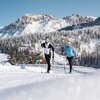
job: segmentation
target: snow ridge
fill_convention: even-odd
[[[6,26],[1,28],[0,31],[0,37],[15,36],[23,35],[28,34],[41,33],[45,33],[54,32],[65,27],[75,25],[82,23],[94,21],[97,18],[93,17],[83,17],[77,14],[76,15],[74,14],[70,16],[67,16],[62,19],[58,19],[53,17],[53,16],[46,14],[34,14],[28,13],[30,14],[26,14],[21,17],[16,21]]]

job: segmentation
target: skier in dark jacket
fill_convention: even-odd
[[[72,46],[70,42],[68,42],[68,45],[64,46],[64,52],[66,56],[69,63],[70,68],[69,73],[73,72],[72,71],[72,62],[75,57],[76,59],[76,51],[74,47]]]
[[[48,64],[47,73],[49,73],[51,69],[50,58],[51,60],[51,49],[53,53],[52,52],[52,57],[54,60],[54,48],[50,42],[49,43],[49,38],[47,36],[45,39],[45,42],[41,44],[42,48],[44,48],[44,53],[47,64]]]

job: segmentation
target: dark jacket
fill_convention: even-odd
[[[52,50],[54,54],[54,48],[51,43],[43,43],[42,42],[41,47],[44,48],[44,53],[47,54],[51,54],[51,50]]]

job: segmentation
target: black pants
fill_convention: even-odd
[[[73,56],[71,57],[67,57],[69,64],[70,68],[69,72],[72,72],[72,62],[74,57]]]
[[[48,65],[48,66],[47,70],[48,74],[51,68],[50,60],[51,58],[51,54],[45,54],[45,58]]]

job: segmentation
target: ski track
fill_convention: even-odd
[[[91,68],[91,69],[83,67],[76,66],[75,65],[71,74],[67,73],[69,72],[69,65],[66,66],[66,71],[65,73],[64,66],[65,65],[52,65],[52,69],[53,73],[47,74],[49,73],[45,73],[47,69],[47,67],[46,67],[47,65],[42,65],[38,64],[40,65],[31,65],[33,66],[28,65],[24,65],[24,66],[22,70],[21,65],[20,66],[4,65],[6,66],[0,65],[0,91],[7,88],[10,88],[24,85],[37,82],[48,80],[51,80],[59,78],[64,78],[68,76],[68,77],[71,76],[71,77],[74,76],[78,76],[87,75],[91,74],[95,72],[95,70]],[[44,72],[42,73],[41,74],[41,69]]]
[[[95,76],[92,72],[91,78],[89,75],[83,75],[78,74],[78,75],[73,74],[69,74],[64,77],[56,77],[55,79],[55,74],[41,74],[41,75],[46,76],[46,81],[44,78],[43,80],[34,82],[27,84],[22,85],[15,87],[3,89],[4,90],[0,91],[0,96],[2,99],[3,100],[34,100],[99,100],[100,96],[100,92],[98,91],[97,91],[100,86],[100,80],[99,76]],[[54,78],[52,78],[48,79],[47,76],[53,76]],[[37,75],[40,75],[39,72]]]
[[[35,72],[35,69],[34,71],[30,69],[34,69],[33,68],[32,66],[29,70],[27,66],[25,69],[20,69],[20,66],[17,70],[15,66],[15,70],[13,69],[14,70],[9,69],[7,71],[7,69],[5,70],[5,68],[1,70],[0,71],[0,91],[4,89],[9,88],[20,86],[27,84],[38,82],[44,81],[47,80],[51,80],[59,78],[63,78],[67,77],[71,76],[69,77],[76,76],[81,76],[85,75],[89,74],[88,75],[94,72],[94,70],[90,69],[92,70],[86,70],[89,72],[84,71],[86,72],[84,72],[83,73],[82,68],[80,68],[78,69],[78,67],[76,71],[74,67],[74,69],[72,73],[70,74],[68,73],[69,69],[67,65],[67,71],[65,74],[64,69],[63,67],[56,67],[58,66],[52,68],[53,72],[53,73],[48,74],[48,73]],[[81,69],[80,71],[79,69],[80,69]],[[5,71],[3,71],[4,69]]]

